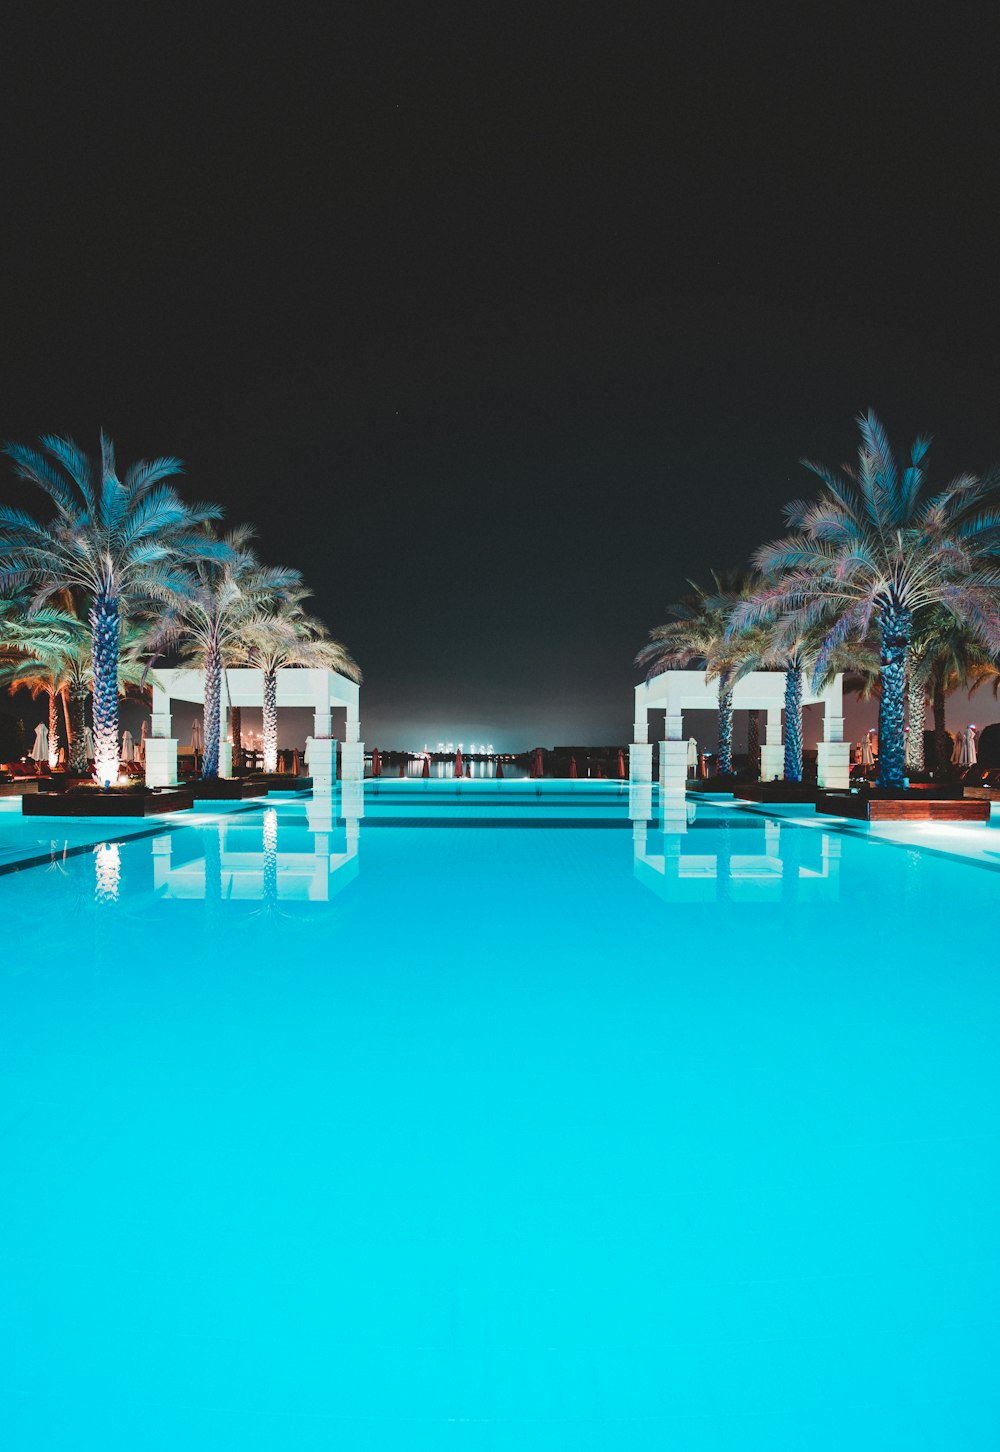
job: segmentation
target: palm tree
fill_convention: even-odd
[[[667,670],[697,666],[718,680],[719,720],[718,729],[719,745],[717,771],[720,776],[733,775],[733,672],[746,650],[745,636],[731,634],[729,628],[735,606],[752,593],[757,583],[756,577],[745,571],[713,572],[714,589],[707,590],[690,581],[692,591],[668,609],[668,622],[650,631],[650,641],[636,656],[635,663],[646,670],[646,678],[650,679]]]
[[[246,525],[230,530],[220,541],[222,549],[192,561],[183,593],[179,590],[158,637],[161,644],[183,641],[182,654],[200,665],[205,673],[203,780],[218,778],[220,742],[222,673],[225,667],[241,659],[243,634],[256,620],[266,618],[283,594],[299,585],[301,576],[295,570],[263,566],[249,545],[254,531]]]
[[[979,637],[966,623],[957,620],[945,610],[938,608],[923,612],[915,623],[908,666],[908,712],[909,716],[908,765],[911,772],[924,771],[924,720],[928,695],[931,700],[933,716],[935,777],[946,775],[950,764],[949,740],[946,725],[946,697],[962,687],[971,690],[996,678],[996,660]]]
[[[0,660],[0,679],[11,691],[26,687],[34,697],[48,696],[49,764],[53,768],[58,762],[59,736],[58,704],[61,697],[67,724],[67,766],[72,775],[86,776],[88,767],[85,733],[85,709],[93,678],[90,630],[68,605],[64,608],[48,606],[20,615],[17,621],[2,620],[0,628],[10,644]],[[118,693],[124,697],[129,688],[143,690],[155,681],[148,668],[149,631],[139,622],[125,621],[122,625],[118,671]]]
[[[184,563],[217,547],[199,527],[222,514],[217,505],[186,505],[167,481],[181,473],[180,461],[169,457],[135,463],[119,479],[112,440],[101,434],[99,463],[95,466],[71,439],[43,436],[38,449],[14,443],[4,446],[18,476],[41,489],[55,507],[55,517],[44,525],[22,510],[0,506],[0,590],[27,580],[35,589],[33,605],[43,604],[65,588],[82,590],[91,601],[89,616],[93,670],[93,707],[97,779],[113,781],[118,773],[118,670],[123,619],[146,605],[166,603],[185,587]]]
[[[0,608],[0,681],[11,690],[27,689],[34,699],[44,695],[48,699],[49,768],[54,768],[58,763],[60,744],[59,705],[67,689],[67,661],[82,642],[79,632],[80,622],[70,613],[54,607],[43,607],[33,612],[29,611],[25,599],[3,602]]]
[[[814,670],[822,676],[829,653],[849,638],[864,639],[874,623],[880,646],[879,785],[896,788],[903,786],[905,678],[915,612],[937,605],[970,626],[990,650],[1000,649],[1000,616],[996,607],[1000,573],[989,559],[1000,551],[1000,514],[993,480],[962,475],[936,495],[925,492],[928,439],[917,438],[905,468],[898,468],[879,419],[870,411],[857,420],[862,435],[857,468],[838,474],[816,463],[802,462],[824,482],[818,500],[792,502],[784,511],[791,533],[759,549],[753,561],[769,581],[766,587],[736,612],[741,625],[784,619],[787,634],[798,637],[819,626],[824,636]]]
[[[803,674],[809,670],[814,674],[814,685],[820,689],[830,684],[839,673],[852,673],[859,691],[877,669],[877,658],[865,642],[846,641],[826,653],[822,667],[817,677],[816,666],[825,641],[823,629],[814,627],[807,636],[790,634],[783,619],[771,622],[770,626],[738,624],[741,601],[729,626],[731,638],[742,645],[742,652],[732,671],[733,684],[752,671],[784,671],[784,780],[800,784],[803,778]]]
[[[263,765],[265,773],[274,773],[277,768],[277,674],[280,669],[291,667],[320,667],[334,670],[359,682],[362,673],[344,646],[329,637],[321,622],[305,614],[301,605],[309,592],[299,589],[276,598],[268,610],[246,620],[240,629],[240,643],[235,652],[243,664],[263,671]]]

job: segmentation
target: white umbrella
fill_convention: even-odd
[[[200,718],[196,716],[192,722],[191,737],[191,748],[195,751],[203,750],[203,735],[202,722]]]
[[[689,775],[697,775],[698,765],[698,749],[696,737],[689,737],[687,745],[687,766]]]
[[[951,758],[952,765],[968,765],[967,753],[968,749],[968,744],[964,733],[959,732],[953,737],[953,746]]]
[[[969,724],[963,738],[965,745],[965,753],[968,765],[972,766],[977,764],[978,756],[976,740],[976,726]]]
[[[49,744],[49,734],[47,725],[41,723],[36,728],[34,742],[28,755],[38,763],[48,760]]]
[[[121,746],[121,760],[127,763],[133,763],[137,760],[134,739],[130,732],[127,729],[123,734]]]
[[[140,740],[138,746],[138,756],[139,760],[144,762],[145,758],[146,743],[148,732],[148,724],[146,719],[144,718],[141,725],[141,729]]]
[[[84,734],[84,739],[87,758],[91,760],[95,758],[95,746],[93,732],[90,727],[85,727]]]
[[[874,765],[874,758],[870,735],[866,735],[862,742],[861,759],[861,763],[863,767],[870,767]]]

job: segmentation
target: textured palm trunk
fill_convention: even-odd
[[[277,768],[278,732],[277,709],[277,673],[272,667],[264,670],[263,681],[263,709],[262,730],[263,752],[263,768],[266,773],[275,773]]]
[[[230,715],[234,770],[242,768],[243,763],[242,750],[242,732],[241,707],[231,707]]]
[[[77,685],[70,688],[69,697],[69,717],[70,721],[69,734],[70,745],[69,754],[69,765],[71,774],[78,776],[86,776],[88,769],[88,759],[86,745],[86,701],[88,693],[85,686]]]
[[[55,768],[58,764],[60,743],[59,716],[59,696],[57,690],[49,690],[48,695],[48,728],[49,732],[48,763],[50,770]]]
[[[760,717],[758,711],[754,710],[749,713],[748,726],[748,763],[751,774],[754,779],[759,779],[760,773]]]
[[[69,687],[64,685],[61,689],[60,694],[62,704],[65,729],[65,736],[67,747],[67,761],[71,757],[74,738],[74,732],[71,714]]]
[[[950,744],[946,724],[946,694],[943,681],[935,678],[932,691],[932,711],[933,719],[935,775],[939,778],[947,774],[950,764]]]
[[[220,652],[214,644],[206,653],[205,668],[205,692],[203,722],[204,747],[201,777],[204,781],[218,779],[219,771],[221,704],[221,680],[222,670]]]
[[[733,738],[733,699],[732,690],[724,687],[720,682],[719,693],[718,750],[717,774],[726,776],[731,775],[733,770],[732,750]]]
[[[95,752],[95,778],[101,784],[117,782],[120,763],[118,695],[118,672],[120,649],[120,616],[117,598],[105,594],[97,597],[89,616],[92,633],[93,705]]]
[[[897,789],[903,787],[906,773],[905,748],[905,729],[906,667],[910,643],[912,617],[910,611],[892,605],[883,608],[879,618],[880,642],[880,670],[881,690],[879,712],[879,756],[877,785]]]
[[[785,671],[784,709],[785,713],[784,780],[798,783],[802,782],[803,758],[803,743],[802,673],[798,664],[794,664]]]
[[[916,662],[911,660],[907,680],[907,713],[908,717],[907,756],[908,771],[911,776],[923,772],[925,768],[924,741],[924,725],[926,705],[925,689],[916,667]]]

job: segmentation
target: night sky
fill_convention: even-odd
[[[780,504],[810,488],[800,455],[837,463],[854,453],[856,411],[874,405],[900,447],[920,430],[934,433],[937,477],[1000,459],[996,53],[987,36],[990,7],[351,4],[322,7],[237,5],[48,7],[8,8],[0,67],[4,212],[0,236],[0,437],[28,440],[45,431],[68,432],[92,449],[104,425],[124,458],[176,452],[188,462],[186,493],[223,502],[230,520],[254,520],[267,558],[301,568],[315,592],[315,608],[364,667],[363,736],[386,746],[475,737],[509,748],[629,739],[634,654],[689,577],[738,563],[780,527]]]

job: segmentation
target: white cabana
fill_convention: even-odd
[[[649,740],[648,711],[665,712],[665,739],[660,742],[660,784],[663,794],[684,796],[690,750],[684,734],[684,712],[695,710],[718,711],[718,682],[701,671],[672,670],[663,672],[635,688],[634,736],[630,757],[632,783],[652,781],[652,746]],[[761,780],[777,780],[783,778],[784,758],[781,723],[785,689],[785,672],[765,671],[746,674],[733,688],[733,710],[766,711],[766,737],[761,746]],[[824,705],[824,734],[818,748],[818,783],[821,787],[846,788],[849,784],[850,743],[843,740],[842,676],[838,674],[830,685],[820,692],[813,691],[807,673],[802,674],[802,705]]]
[[[360,688],[358,683],[332,670],[317,668],[283,668],[277,672],[277,708],[306,708],[315,713],[309,762],[315,790],[329,789],[335,783],[337,743],[332,734],[333,712],[344,711],[344,733],[341,750],[342,774],[344,782],[363,779],[364,746],[360,739]],[[177,741],[172,734],[172,700],[204,703],[204,673],[193,669],[157,670],[153,693],[152,729],[146,743],[146,781],[153,786],[173,785],[177,780]],[[240,668],[227,670],[221,705],[219,776],[232,776],[232,745],[226,739],[228,707],[263,708],[264,673],[260,669]]]

